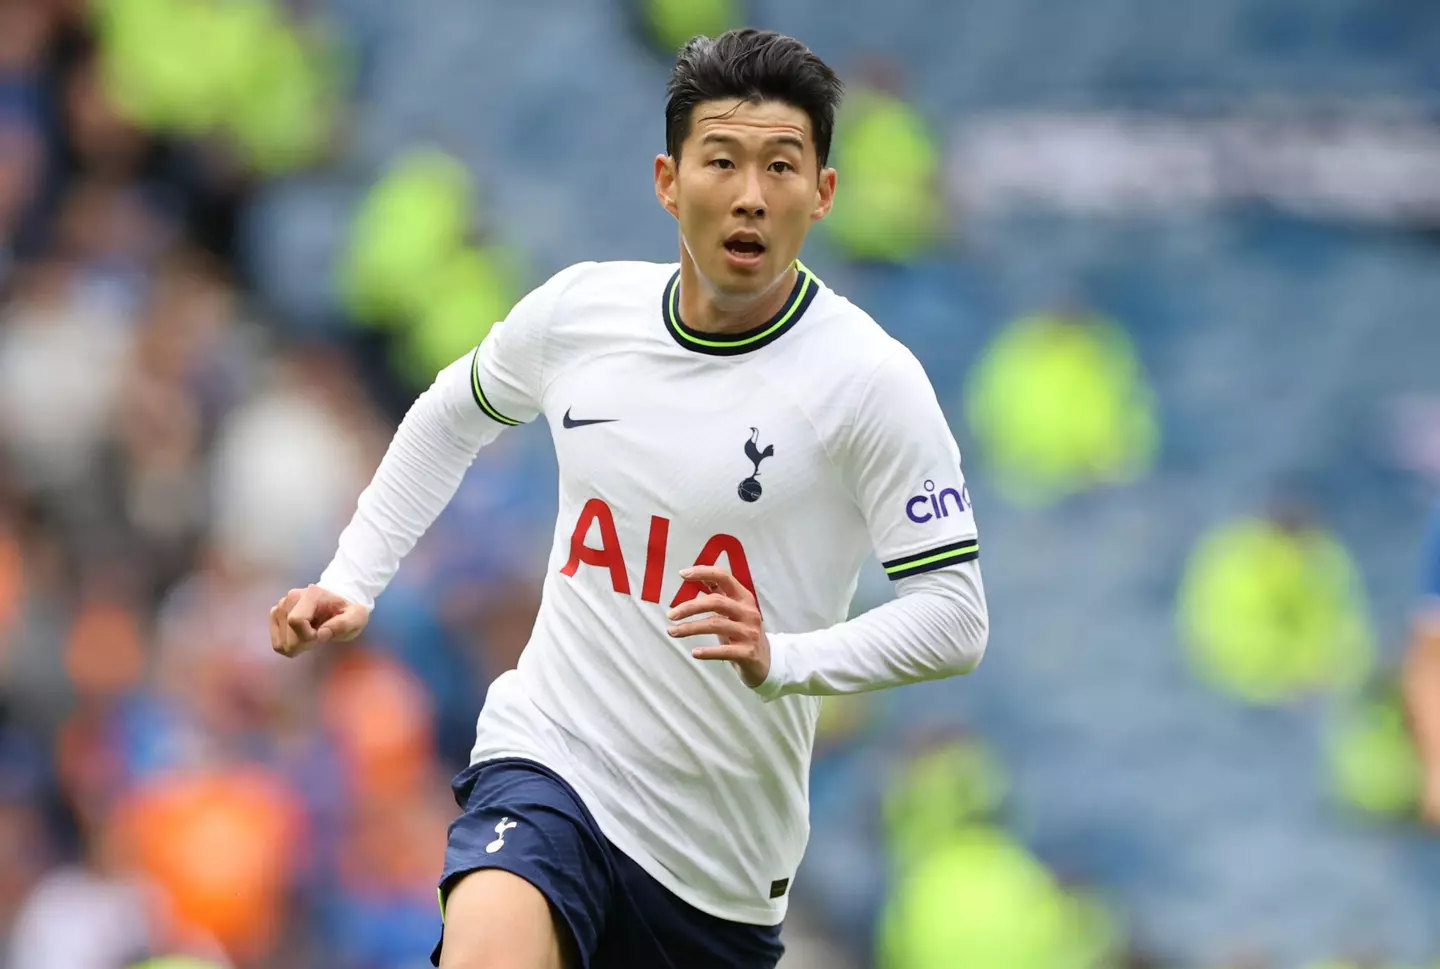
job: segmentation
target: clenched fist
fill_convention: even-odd
[[[355,639],[367,625],[370,613],[367,607],[350,601],[312,584],[304,589],[293,589],[270,610],[270,630],[273,650],[285,656],[294,657],[326,641],[344,642]]]

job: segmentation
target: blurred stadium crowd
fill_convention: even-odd
[[[660,146],[667,53],[688,37],[747,21],[801,36],[851,82],[835,146],[841,196],[806,261],[916,349],[953,418],[980,513],[995,628],[989,659],[973,679],[827,703],[813,779],[814,837],[792,911],[834,951],[795,944],[794,965],[1004,969],[1398,967],[1440,964],[1440,846],[1420,823],[1426,769],[1408,731],[1397,672],[1420,583],[1420,534],[1440,474],[1439,153],[1416,113],[1440,91],[1440,14],[1420,0],[1229,0],[1184,8],[1125,0],[891,0],[682,0],[392,3],[374,0],[0,0],[0,965],[7,969],[408,969],[422,965],[440,924],[433,891],[452,805],[446,782],[465,762],[486,684],[518,656],[535,610],[553,510],[553,460],[544,431],[519,431],[483,452],[450,510],[408,561],[360,643],[291,663],[267,649],[264,614],[284,589],[314,580],[408,401],[545,273],[582,258],[674,259],[673,229],[650,198],[649,159]],[[1258,149],[1198,124],[1218,118],[1272,132]],[[872,567],[855,608],[890,594]]]

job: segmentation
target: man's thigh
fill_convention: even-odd
[[[509,760],[474,766],[459,774],[453,786],[464,811],[450,826],[440,897],[444,926],[431,962],[446,969],[588,969],[609,912],[612,876],[608,845],[574,792],[553,772],[525,761]]]
[[[444,940],[439,969],[579,969],[569,931],[543,894],[524,878],[503,869],[484,869],[462,876],[446,893]]]

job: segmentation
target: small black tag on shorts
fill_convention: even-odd
[[[776,880],[771,883],[769,897],[772,899],[779,898],[785,895],[789,884],[789,878]]]

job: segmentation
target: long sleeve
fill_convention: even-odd
[[[828,629],[798,634],[770,634],[771,673],[756,691],[766,701],[789,694],[824,695],[856,693],[971,672],[980,662],[988,639],[988,615],[978,561],[973,561],[897,581],[897,598]]]
[[[827,629],[802,633],[770,633],[771,672],[756,691],[766,700],[792,693],[817,695],[860,692],[970,672],[981,661],[988,638],[988,614],[978,561],[979,540],[956,444],[924,369],[909,351],[896,343],[894,352],[879,362],[856,403],[852,417],[834,448],[835,463],[865,518],[874,550],[896,587],[897,599]]]
[[[400,425],[374,477],[358,499],[356,513],[339,538],[337,552],[317,583],[322,587],[349,600],[371,607],[397,571],[400,563],[451,500],[481,447],[497,438],[506,426],[483,415],[472,396],[472,353],[443,369],[431,387],[417,398]]]
[[[479,450],[508,427],[531,421],[541,412],[546,375],[546,336],[557,305],[569,283],[586,264],[579,264],[559,273],[524,297],[490,332],[476,350],[442,370],[431,387],[416,400],[399,427],[375,475],[358,500],[356,513],[339,538],[337,553],[318,581],[320,586],[351,601],[371,607],[393,577],[403,559],[450,502]]]

